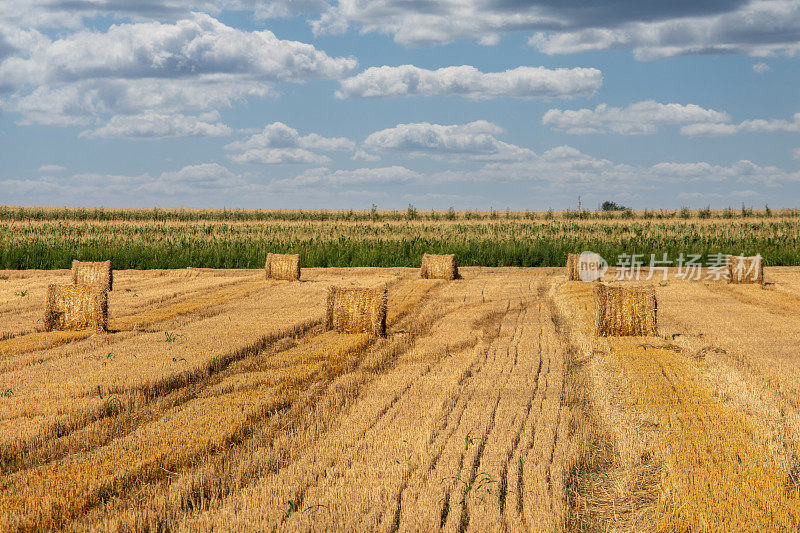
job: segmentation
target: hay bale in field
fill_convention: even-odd
[[[747,257],[727,255],[726,260],[728,283],[741,284],[763,284],[763,263],[761,255]]]
[[[607,266],[603,258],[598,253],[584,252],[580,254],[568,254],[566,269],[566,276],[569,281],[596,281],[602,278]]]
[[[62,330],[74,330],[91,329],[101,331],[107,331],[107,323],[108,307],[107,292],[97,285],[71,285],[49,285],[47,295],[44,321],[45,331]]]
[[[441,255],[437,255],[424,253],[422,257],[420,274],[422,279],[441,279],[452,280],[460,278],[457,265],[457,260],[455,254]]]
[[[368,333],[375,336],[386,336],[387,295],[386,287],[368,288],[338,287],[332,286],[328,288],[327,305],[327,328],[335,330],[341,333]]]
[[[654,287],[612,287],[601,283],[596,286],[597,304],[598,308],[597,312],[596,331],[596,336],[657,336],[657,301]]]
[[[294,281],[300,279],[300,258],[299,254],[278,254],[268,253],[265,267],[267,279],[286,280]]]
[[[72,283],[75,285],[91,285],[96,286],[106,291],[113,291],[113,271],[111,261],[95,262],[83,262],[74,260],[72,264]]]
[[[579,281],[580,279],[578,270],[577,265],[578,258],[578,254],[569,253],[568,256],[566,266],[566,276],[568,281]]]

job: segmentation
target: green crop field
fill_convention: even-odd
[[[46,269],[69,268],[72,260],[112,260],[116,269],[141,269],[198,267],[221,268],[251,268],[263,266],[267,252],[302,254],[302,267],[418,266],[422,253],[456,253],[461,265],[490,266],[564,266],[567,253],[584,250],[597,251],[613,264],[620,254],[644,254],[647,263],[651,254],[676,260],[680,254],[762,254],[767,265],[800,265],[800,211],[796,210],[650,211],[589,212],[421,211],[411,207],[403,211],[304,211],[149,209],[133,210],[1,207],[0,214],[0,269]]]

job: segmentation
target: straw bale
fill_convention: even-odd
[[[741,284],[763,284],[763,263],[761,255],[747,257],[727,255],[726,260],[727,273],[728,283]]]
[[[422,258],[420,275],[424,279],[442,279],[451,280],[458,279],[459,275],[456,256],[454,254],[440,255],[429,254],[425,253]]]
[[[84,262],[73,260],[72,267],[72,283],[75,285],[92,285],[97,286],[106,291],[113,291],[113,271],[111,261],[93,262]]]
[[[47,294],[44,323],[46,331],[61,330],[77,330],[90,329],[102,331],[107,331],[108,315],[108,305],[107,292],[96,285],[70,285],[49,285]]]
[[[566,276],[568,281],[580,281],[579,271],[577,266],[578,258],[578,254],[569,253],[568,256],[566,266]]]
[[[267,279],[286,280],[294,281],[300,279],[300,258],[299,254],[278,254],[268,253],[265,267]]]
[[[657,301],[654,287],[613,287],[600,283],[595,289],[597,296],[597,313],[596,336],[657,336]]]
[[[341,287],[332,286],[328,288],[327,305],[327,328],[335,330],[341,333],[368,333],[374,336],[386,336],[387,291],[385,287],[369,288]]]

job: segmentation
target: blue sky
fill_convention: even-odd
[[[664,2],[621,0],[615,2],[491,0],[428,1],[380,0],[222,0],[147,0],[133,3],[121,0],[33,0],[23,3],[0,0],[0,204],[129,207],[365,208],[397,209],[412,204],[421,209],[558,209],[575,208],[579,194],[587,208],[609,199],[637,208],[756,206],[797,207],[800,187],[800,2],[783,0]]]

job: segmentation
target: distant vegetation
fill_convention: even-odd
[[[69,268],[72,260],[112,260],[116,269],[207,267],[216,268],[263,268],[267,252],[302,254],[302,267],[331,266],[418,266],[422,253],[456,253],[461,265],[502,266],[564,266],[568,253],[592,249],[613,262],[619,254],[664,254],[676,260],[679,253],[763,254],[767,265],[800,265],[800,209],[711,209],[591,211],[423,211],[411,205],[406,210],[320,211],[296,210],[89,209],[0,207],[0,269]]]

